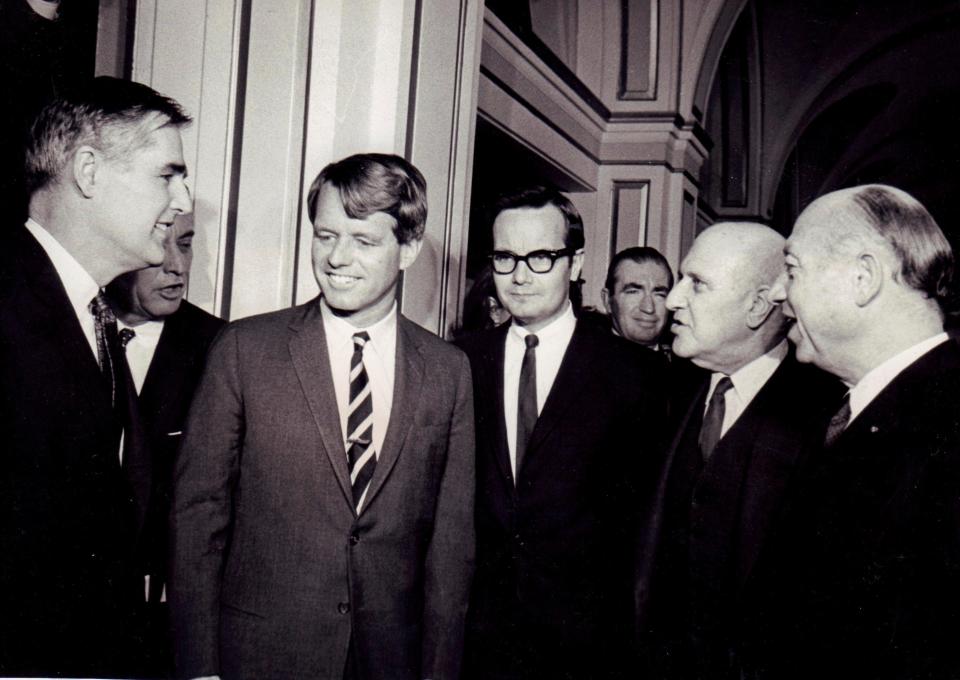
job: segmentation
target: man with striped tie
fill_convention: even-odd
[[[184,677],[273,678],[453,679],[459,676],[463,631],[473,559],[474,437],[470,368],[464,354],[401,316],[395,297],[400,272],[412,264],[421,248],[426,216],[426,184],[420,172],[401,157],[363,153],[326,166],[311,186],[306,207],[314,226],[313,265],[322,296],[301,306],[232,323],[214,344],[188,422],[174,480],[172,601],[178,673]]]

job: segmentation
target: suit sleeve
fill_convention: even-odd
[[[172,548],[170,590],[176,664],[179,677],[213,676],[219,673],[218,631],[219,627],[219,593],[227,540],[232,517],[232,496],[239,469],[239,455],[243,440],[244,416],[238,356],[238,339],[236,330],[229,326],[212,346],[204,375],[198,388],[188,416],[184,441],[175,465],[171,533]]]
[[[474,517],[475,475],[475,451],[473,393],[470,369],[466,356],[458,352],[459,359],[456,395],[448,434],[446,464],[437,500],[434,529],[426,559],[423,651],[422,655],[423,677],[435,680],[459,678],[462,657],[465,620],[473,572],[475,541]]]

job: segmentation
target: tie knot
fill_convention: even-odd
[[[714,392],[714,398],[718,398],[722,396],[733,387],[732,380],[727,376],[725,376],[719,380],[715,387]]]
[[[130,328],[123,328],[119,330],[119,339],[121,347],[125,349],[129,342],[134,338],[136,334],[134,330]]]
[[[88,307],[91,314],[98,320],[105,324],[116,323],[116,318],[104,293],[101,290],[97,295],[90,303]]]
[[[362,351],[365,345],[370,339],[369,334],[365,331],[360,332],[356,333],[352,336],[355,351]]]
[[[539,342],[538,337],[534,334],[527,334],[524,338],[525,345],[528,349],[532,349],[538,346]]]

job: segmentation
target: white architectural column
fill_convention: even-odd
[[[367,151],[389,152],[405,156],[423,172],[428,184],[428,217],[424,246],[416,263],[404,274],[402,304],[404,314],[441,335],[455,322],[462,297],[473,136],[482,5],[481,0],[363,0],[316,0],[312,45],[303,192],[323,166],[348,154]],[[311,271],[309,245],[313,231],[305,213],[301,214],[296,297],[300,302],[316,294],[317,288]]]
[[[185,148],[195,199],[195,262],[189,299],[230,319],[276,309],[314,297],[317,291],[310,264],[311,229],[303,202],[311,181],[325,164],[353,153],[365,151],[391,152],[407,157],[423,171],[428,181],[429,209],[426,243],[420,259],[404,278],[402,305],[406,314],[441,334],[455,321],[462,294],[465,226],[467,219],[482,10],[482,0],[285,0],[281,2],[254,2],[250,0],[140,0],[136,11],[133,77],[179,100],[197,121],[185,134]]]

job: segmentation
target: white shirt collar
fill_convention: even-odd
[[[538,339],[538,345],[548,344],[562,338],[569,338],[572,334],[576,325],[576,320],[571,303],[567,300],[564,312],[559,316],[534,334]],[[517,324],[515,320],[511,324],[510,333],[522,342],[527,335],[532,334],[526,328]]]
[[[855,385],[849,390],[849,401],[851,413],[851,421],[868,406],[871,401],[891,382],[905,369],[922,356],[937,346],[948,340],[947,333],[941,332],[906,349],[885,361],[870,371]]]
[[[743,366],[729,376],[733,386],[724,396],[725,411],[721,429],[721,436],[727,432],[742,414],[785,359],[789,351],[788,342],[784,339],[772,349]],[[718,383],[726,376],[718,372],[711,375],[710,385],[704,405],[704,414],[709,407],[710,400]]]
[[[366,331],[374,345],[382,348],[386,346],[395,344],[397,321],[397,306],[395,302],[387,315],[383,318],[367,328],[357,328],[344,319],[334,314],[321,297],[320,306],[328,343],[349,343],[352,348],[353,341],[352,336],[361,331]]]
[[[51,261],[65,289],[68,298],[95,355],[96,349],[93,318],[89,310],[89,304],[101,290],[95,280],[63,246],[42,226],[32,218],[28,218],[24,226],[39,243]]]

